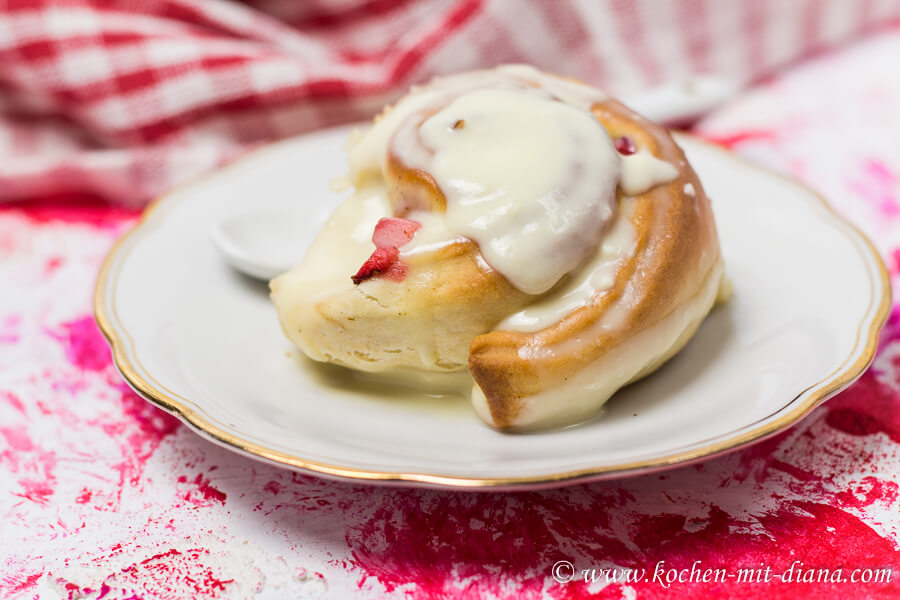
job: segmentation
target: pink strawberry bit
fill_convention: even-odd
[[[411,241],[421,224],[415,221],[401,218],[383,218],[376,224],[372,238],[373,242],[376,246],[375,250],[351,279],[356,285],[369,278],[379,275],[394,281],[404,281],[407,271],[407,265],[399,259],[399,247]]]
[[[637,150],[635,143],[629,137],[625,136],[621,136],[616,139],[614,143],[615,149],[621,154],[626,155],[630,155],[634,154]]]
[[[415,221],[401,218],[382,218],[376,225],[372,238],[373,243],[379,248],[392,246],[398,248],[411,241],[417,230],[421,227],[420,223]]]
[[[399,250],[395,247],[383,247],[376,249],[364,263],[357,273],[351,278],[354,284],[358,285],[363,281],[376,275],[389,272],[393,264],[399,261]]]

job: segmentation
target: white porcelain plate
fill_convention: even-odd
[[[338,129],[289,140],[262,149],[158,201],[139,225],[112,249],[99,278],[95,305],[98,322],[113,346],[115,362],[133,388],[213,441],[254,457],[327,476],[442,486],[491,488],[536,487],[650,471],[713,455],[760,439],[791,425],[828,397],[852,382],[869,364],[891,301],[886,271],[870,243],[807,188],[749,164],[716,147],[687,136],[678,137],[712,199],[728,274],[736,290],[730,303],[715,309],[686,348],[654,375],[615,394],[595,420],[573,427],[541,433],[505,434],[490,429],[477,418],[465,399],[432,397],[391,387],[374,393],[341,368],[311,366],[283,336],[265,286],[237,274],[222,261],[209,237],[210,224],[226,215],[298,207],[308,216],[295,233],[310,241],[340,199],[328,191],[329,179],[345,171],[342,150],[348,130]]]

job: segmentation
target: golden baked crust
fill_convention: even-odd
[[[698,178],[667,130],[641,117],[616,101],[609,100],[595,105],[592,111],[613,138],[627,136],[659,158],[676,166],[679,174],[674,180],[638,196],[632,220],[636,234],[636,251],[619,269],[612,288],[598,297],[594,303],[577,309],[555,324],[538,332],[493,331],[476,337],[470,346],[469,369],[484,394],[495,426],[503,428],[514,425],[524,399],[560,386],[580,371],[624,344],[638,333],[661,321],[695,295],[720,264],[719,245],[711,207]],[[602,327],[602,320],[618,308],[622,318],[614,327]],[[539,352],[523,352],[522,348],[541,348]],[[693,187],[693,195],[685,193],[686,183]]]
[[[272,294],[284,333],[311,358],[365,371],[381,371],[394,368],[410,368],[437,371],[460,371],[466,368],[469,344],[474,337],[489,330],[507,315],[528,305],[535,298],[516,289],[503,277],[480,260],[477,245],[467,239],[407,258],[408,274],[402,283],[374,277],[354,287],[349,278],[366,257],[360,257],[357,263],[343,265],[344,272],[336,273],[340,283],[324,296],[317,297],[315,293],[323,284],[306,274],[309,266],[330,252],[329,244],[341,244],[327,229],[320,234],[302,265],[270,282]]]

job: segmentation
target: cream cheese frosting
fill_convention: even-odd
[[[447,200],[441,228],[448,239],[459,235],[477,242],[483,260],[520,290],[533,295],[545,293],[594,255],[601,236],[615,217],[617,185],[627,195],[636,195],[677,177],[677,169],[643,149],[628,157],[617,153],[610,137],[589,110],[606,95],[587,85],[544,74],[527,65],[510,65],[438,79],[427,85],[416,88],[352,143],[349,150],[350,180],[358,189],[384,178],[387,158],[393,152],[406,166],[423,170],[432,177]],[[418,235],[432,237],[427,222]]]
[[[544,293],[580,264],[594,246],[616,210],[615,190],[619,176],[619,158],[605,130],[589,112],[533,94],[509,90],[478,90],[464,94],[422,123],[418,133],[424,147],[429,151],[426,160],[405,160],[409,166],[424,170],[432,176],[446,198],[445,222],[450,231],[476,241],[485,260],[519,289],[530,294]]]
[[[348,160],[352,181],[357,184],[361,178],[381,173],[391,144],[400,145],[399,150],[409,152],[409,148],[402,148],[404,143],[415,145],[415,141],[405,137],[402,125],[418,114],[422,114],[444,106],[447,102],[467,92],[482,89],[502,89],[525,91],[559,101],[588,112],[593,105],[606,99],[606,95],[595,88],[581,83],[548,75],[531,66],[514,64],[500,66],[494,69],[474,71],[450,76],[436,78],[426,85],[413,87],[407,95],[378,119],[370,129],[352,140],[348,152]]]
[[[634,227],[630,220],[634,209],[631,199],[625,199],[621,211],[621,216],[606,234],[592,256],[556,290],[520,311],[513,313],[497,325],[496,329],[529,332],[539,331],[557,322],[574,310],[586,304],[599,293],[610,289],[614,285],[616,272],[622,261],[633,253],[636,242]]]

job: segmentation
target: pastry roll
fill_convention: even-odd
[[[270,282],[272,295],[284,332],[308,357],[362,371],[385,373],[468,373],[474,410],[486,423],[500,429],[529,429],[577,422],[593,415],[617,389],[654,371],[688,341],[713,305],[723,281],[723,267],[711,206],[696,175],[670,134],[594,88],[520,64],[440,78],[415,89],[379,116],[369,130],[353,137],[348,150],[349,182],[355,190],[329,220],[300,265]]]

